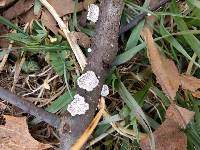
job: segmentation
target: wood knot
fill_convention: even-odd
[[[69,124],[66,123],[63,125],[62,132],[64,134],[71,132],[71,128],[70,128]]]

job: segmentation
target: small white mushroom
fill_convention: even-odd
[[[147,16],[151,16],[151,14],[149,13],[147,13]]]
[[[99,15],[99,7],[98,6],[94,4],[90,4],[88,7],[88,10],[87,19],[95,23],[98,19]]]
[[[91,91],[95,88],[96,88],[99,82],[98,78],[97,77],[93,71],[87,71],[87,72],[83,74],[77,79],[77,83],[79,87],[86,90],[87,91]]]
[[[108,95],[109,93],[109,87],[108,86],[104,84],[101,91],[101,96],[105,96],[104,97]]]
[[[69,104],[67,109],[70,113],[72,116],[78,115],[85,114],[86,111],[89,110],[89,104],[85,102],[85,98],[81,96],[78,94],[77,93],[74,97],[74,100]]]
[[[89,49],[87,50],[89,53],[93,51],[92,50],[91,48],[87,48]]]

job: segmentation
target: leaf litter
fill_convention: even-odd
[[[178,70],[175,64],[172,60],[166,58],[161,54],[153,40],[152,33],[150,29],[146,26],[143,30],[144,34],[144,38],[146,42],[148,50],[148,55],[151,65],[153,72],[156,76],[157,80],[165,94],[166,94],[171,101],[171,104],[166,113],[166,119],[157,130],[155,130],[154,134],[156,141],[156,148],[159,150],[165,149],[169,150],[173,149],[182,150],[186,149],[187,144],[187,140],[186,135],[182,131],[188,123],[194,117],[194,113],[184,108],[178,106],[174,104],[174,100],[179,87],[180,85],[182,89],[191,91],[193,96],[200,98],[200,90],[199,92],[200,84],[200,79],[197,78],[190,75],[179,74]],[[24,23],[29,22],[38,17],[33,14],[33,0],[21,0],[4,12],[4,16],[10,20],[14,19],[19,16]],[[57,1],[49,0],[48,2],[54,7],[60,16],[64,16],[74,12],[74,1],[70,0],[61,0]],[[49,12],[45,9],[42,10],[41,19],[43,25],[57,35],[59,31],[57,24]],[[89,48],[91,43],[91,39],[85,34],[81,32],[75,32],[78,44],[84,48]],[[76,7],[76,11],[78,12],[88,8],[89,5],[94,3],[96,0],[84,0],[86,1],[77,3]],[[143,150],[149,149],[148,139],[142,138],[140,143]],[[40,143],[31,138],[30,142],[32,142],[36,145],[39,145],[40,149],[43,149],[40,147],[51,146],[44,144]],[[7,123],[12,122],[16,122],[13,120],[18,120],[19,118],[13,118],[10,116],[5,116]],[[12,144],[12,140],[6,138],[6,141],[1,140],[2,142],[1,146],[6,146],[3,142],[7,142]],[[24,121],[23,122],[23,127],[28,129],[25,118],[23,119],[19,119]],[[29,80],[28,82],[32,83],[31,87],[35,88],[34,87],[33,81]],[[55,82],[59,81],[58,79],[52,84],[56,85]],[[8,128],[13,128],[8,125]],[[22,122],[22,121],[17,121],[18,123]],[[16,141],[20,143],[22,141]],[[7,148],[3,147],[5,149]]]
[[[11,150],[9,149],[16,150],[34,150],[43,150],[49,148],[53,147],[52,146],[48,144],[44,144],[39,142],[33,138],[29,132],[28,126],[26,122],[26,117],[16,117],[5,115],[5,125],[0,125],[0,149],[5,150]]]

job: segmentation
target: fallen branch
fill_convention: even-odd
[[[92,48],[91,46],[92,51],[89,56],[87,60],[87,65],[83,72],[92,71],[95,73],[99,80],[99,84],[93,91],[89,92],[83,89],[78,88],[78,94],[84,97],[86,102],[89,104],[89,111],[85,112],[87,114],[75,116],[73,117],[68,113],[62,118],[62,122],[60,127],[61,145],[62,149],[69,150],[74,143],[82,134],[88,126],[92,120],[96,111],[98,101],[100,97],[101,89],[106,77],[109,66],[112,62],[116,55],[118,50],[118,41],[119,25],[122,11],[123,7],[123,0],[101,0],[100,7],[100,13],[99,18],[97,22],[96,28],[96,32],[93,43]]]
[[[54,114],[48,112],[41,108],[35,106],[35,105],[28,101],[22,99],[7,90],[6,90],[1,87],[0,88],[0,98],[7,101],[8,102],[21,109],[26,113],[28,113],[49,124],[53,126],[54,127],[58,128],[58,127],[60,123],[60,118]]]
[[[141,21],[146,17],[148,13],[146,12],[144,12],[134,17],[133,20],[129,21],[131,22],[126,25],[122,27],[121,28],[119,34],[121,34],[131,29],[132,28],[133,28],[137,25],[138,25],[140,21]],[[160,0],[160,2],[158,3],[152,2],[152,5],[150,5],[150,11],[154,11],[158,9],[163,6],[171,0]],[[151,0],[153,1],[155,0]]]

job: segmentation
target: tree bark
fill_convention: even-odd
[[[123,8],[123,0],[101,0],[100,7],[100,12],[96,27],[96,33],[94,38],[92,48],[91,46],[92,51],[87,61],[87,65],[85,68],[83,73],[90,71],[94,71],[99,80],[99,84],[93,91],[89,92],[83,89],[79,88],[77,90],[79,95],[83,96],[88,104],[89,104],[90,108],[84,115],[76,116],[72,117],[68,112],[62,119],[62,122],[60,128],[61,144],[62,150],[69,150],[73,144],[80,136],[88,126],[92,120],[94,116],[98,103],[100,96],[101,89],[106,77],[109,67],[114,59],[117,53],[118,49],[118,37],[120,21],[121,16]]]

